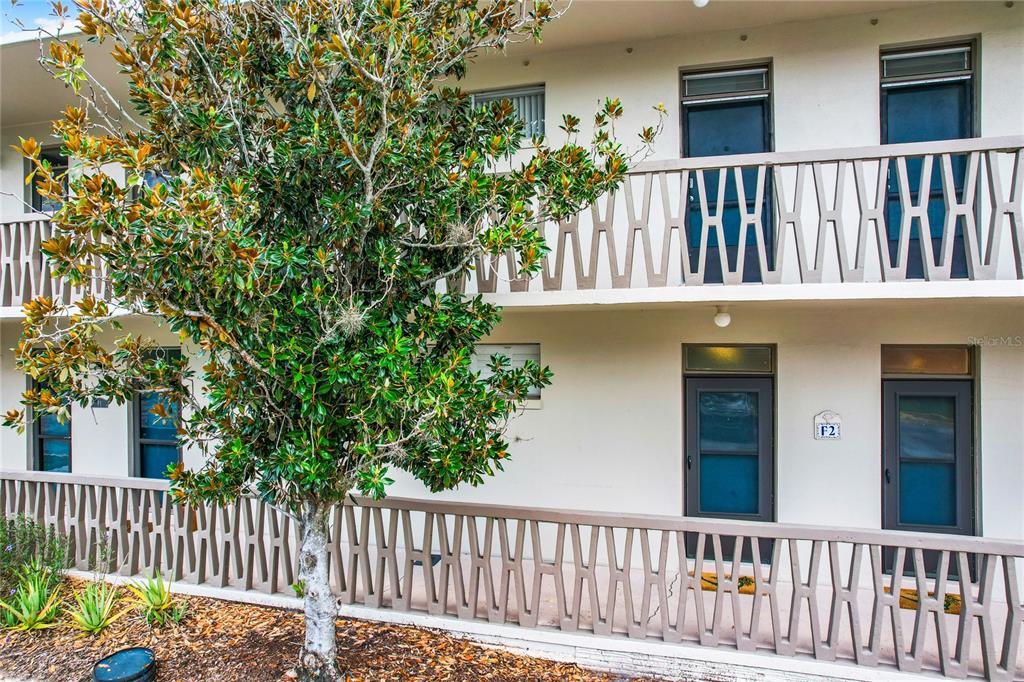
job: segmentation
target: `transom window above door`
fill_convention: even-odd
[[[722,96],[755,98],[766,97],[769,93],[769,70],[767,65],[721,70],[686,73],[682,75],[682,90],[683,100],[705,100],[712,97],[721,100]]]
[[[908,81],[918,81],[922,79],[940,77],[947,80],[967,80],[973,75],[973,51],[970,43],[940,47],[893,50],[882,54],[881,63],[883,84],[892,87]]]

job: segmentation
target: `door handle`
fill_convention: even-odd
[[[688,455],[686,459],[687,466],[687,470],[693,469],[692,468],[692,456]]]
[[[885,467],[884,474],[886,484],[890,484],[891,482],[891,476],[890,469]]]

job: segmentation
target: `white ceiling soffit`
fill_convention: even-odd
[[[511,54],[568,49],[592,44],[619,43],[701,32],[710,32],[871,12],[922,4],[922,0],[839,0],[819,1],[797,0],[711,0],[706,7],[699,8],[690,0],[575,0],[570,4],[562,0],[556,0],[556,5],[569,6],[564,16],[545,28],[543,44],[523,43],[508,49]],[[60,110],[75,101],[73,94],[62,84],[52,79],[38,64],[39,41],[31,33],[26,39],[0,45],[0,127],[23,126],[48,121]],[[110,47],[82,41],[90,67],[122,102],[127,100],[126,79],[117,75],[117,66],[109,54]]]

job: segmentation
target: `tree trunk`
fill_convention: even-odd
[[[309,503],[304,509],[299,519],[301,538],[299,561],[299,577],[304,584],[305,637],[298,670],[298,679],[307,682],[334,682],[340,678],[336,660],[336,632],[337,602],[330,588],[328,564],[329,535],[328,530],[328,509]]]

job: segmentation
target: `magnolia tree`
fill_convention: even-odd
[[[107,44],[129,85],[130,104],[117,101],[91,69],[78,42],[56,34],[44,42],[41,63],[80,96],[53,125],[74,170],[63,178],[41,157],[39,141],[23,139],[17,149],[30,161],[39,193],[62,204],[53,217],[56,236],[41,246],[55,274],[75,285],[102,283],[110,299],[86,298],[69,307],[41,297],[28,304],[17,363],[43,387],[23,394],[28,414],[66,416],[70,405],[101,396],[123,403],[142,387],[161,395],[153,414],[177,423],[181,444],[203,453],[202,468],[171,470],[172,494],[182,501],[221,503],[243,495],[258,496],[295,517],[300,530],[299,572],[305,586],[306,635],[298,669],[303,679],[336,679],[335,606],[328,579],[328,511],[354,490],[376,497],[385,496],[391,468],[404,469],[434,491],[483,482],[510,456],[502,431],[531,388],[549,384],[550,370],[494,356],[486,378],[469,366],[474,345],[500,322],[498,309],[449,285],[467,274],[479,256],[513,253],[520,274],[536,274],[547,251],[539,226],[577,211],[620,183],[632,158],[613,133],[622,108],[614,99],[599,105],[590,141],[578,142],[579,119],[567,115],[553,138],[524,139],[524,124],[508,100],[477,108],[457,83],[474,57],[517,41],[538,39],[543,26],[559,14],[546,4],[501,0],[80,0],[78,21],[87,39]],[[124,316],[148,316],[174,331],[203,357],[201,370],[178,358],[156,355],[154,339],[117,331]],[[658,131],[661,106],[631,154],[643,153]],[[23,428],[26,410],[13,410],[5,422]]]

